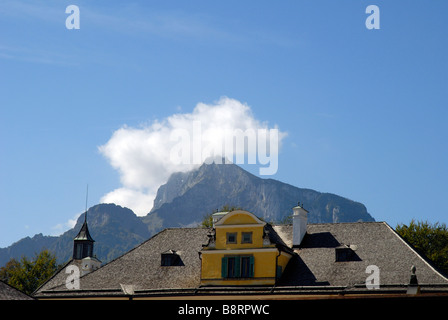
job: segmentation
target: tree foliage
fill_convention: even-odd
[[[417,221],[412,220],[409,225],[401,224],[397,225],[396,230],[401,237],[409,243],[421,254],[425,256],[434,263],[434,265],[447,275],[448,273],[448,229],[445,223],[437,223],[432,224],[427,221]]]
[[[57,271],[58,267],[56,260],[56,256],[52,254],[47,250],[43,250],[32,259],[31,260],[24,256],[19,261],[12,259],[3,267],[0,270],[0,279],[6,282],[10,285],[28,294],[32,293],[51,276]]]

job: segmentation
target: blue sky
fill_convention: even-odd
[[[135,159],[114,158],[101,151],[118,133],[148,133],[157,123],[163,126],[177,114],[189,119],[200,102],[213,109],[225,97],[247,109],[235,121],[249,120],[259,126],[275,127],[287,135],[282,140],[277,174],[269,177],[298,186],[337,194],[363,203],[377,221],[386,221],[392,226],[415,219],[448,223],[445,203],[448,198],[447,103],[448,84],[447,3],[440,1],[196,1],[15,1],[3,0],[0,4],[0,246],[5,247],[25,236],[63,233],[84,209],[86,188],[89,183],[89,206],[99,203],[108,193],[125,188],[151,193],[150,186],[126,180],[126,171]],[[365,8],[372,3],[380,8],[380,30],[367,30]],[[65,25],[67,5],[76,4],[80,10],[80,30],[68,30]],[[244,165],[247,170],[258,174],[258,165]],[[112,149],[116,158],[123,148],[116,144]],[[149,168],[142,175],[154,176]],[[161,176],[150,183],[163,183]]]

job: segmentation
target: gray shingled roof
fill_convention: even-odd
[[[5,283],[2,281],[0,281],[0,300],[33,300],[35,299],[22,292]]]
[[[95,291],[98,296],[104,293],[116,295],[122,295],[122,285],[132,285],[135,290],[186,288],[194,288],[200,286],[200,278],[201,262],[199,258],[199,252],[208,239],[207,234],[210,230],[201,228],[180,228],[176,229],[165,229],[148,240],[122,256],[112,261],[93,272],[80,278],[80,291]],[[65,295],[73,295],[84,294],[73,290],[68,290],[65,286],[65,280],[67,276],[63,269],[54,277],[36,292],[35,296],[46,296],[50,293],[59,293]],[[161,266],[161,254],[169,250],[174,250],[180,257],[184,266]]]
[[[412,264],[416,266],[419,284],[440,290],[448,293],[448,279],[439,273],[407,244],[385,222],[361,222],[357,223],[310,224],[300,247],[292,248],[292,225],[280,225],[269,227],[271,240],[293,249],[295,253],[275,288],[220,288],[200,287],[200,276],[201,264],[199,253],[208,240],[207,234],[210,230],[201,228],[173,228],[162,231],[129,252],[81,278],[79,290],[68,290],[65,286],[65,267],[37,291],[35,297],[124,295],[122,288],[131,289],[136,295],[203,294],[257,293],[298,294],[308,293],[337,292],[351,290],[366,291],[365,282],[368,275],[365,271],[368,265],[377,265],[380,271],[380,285],[382,289],[397,288],[405,292],[406,286],[409,282]],[[161,254],[169,250],[173,250],[182,258],[183,266],[161,266]],[[335,249],[342,246],[353,248],[355,261],[335,262]]]
[[[367,277],[366,267],[370,265],[378,266],[380,273],[380,286],[391,285],[404,285],[409,283],[411,268],[415,264],[417,277],[420,284],[448,284],[448,279],[438,272],[409,246],[390,226],[383,222],[360,222],[356,223],[315,224],[308,225],[307,232],[300,246],[294,250],[298,255],[290,262],[279,285],[320,285],[347,286],[364,285]],[[335,262],[335,248],[345,245],[354,248],[355,261],[341,262]],[[291,246],[292,239],[292,225],[287,226],[274,226],[275,230],[284,237],[284,241]]]

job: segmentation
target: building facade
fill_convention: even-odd
[[[262,221],[250,212],[238,210],[227,214],[214,224],[214,228],[209,235],[209,241],[201,251],[201,285],[218,285],[222,286],[237,285],[274,285],[281,275],[293,254],[292,250],[269,236],[272,231],[269,225]]]
[[[370,297],[394,297],[412,294],[421,296],[442,295],[448,296],[448,278],[437,270],[430,262],[420,255],[408,244],[385,222],[374,222],[307,224],[307,211],[299,206],[293,208],[293,223],[288,225],[270,225],[249,212],[240,210],[216,214],[212,228],[167,228],[120,257],[98,268],[92,268],[79,276],[79,286],[67,286],[67,279],[72,276],[70,266],[77,265],[82,267],[82,263],[93,257],[72,260],[36,291],[33,296],[38,299],[214,299],[308,299]]]

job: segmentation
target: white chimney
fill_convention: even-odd
[[[293,210],[293,246],[299,246],[302,241],[304,236],[305,236],[307,228],[307,217],[308,211],[303,208],[299,202],[298,206],[294,207]]]

